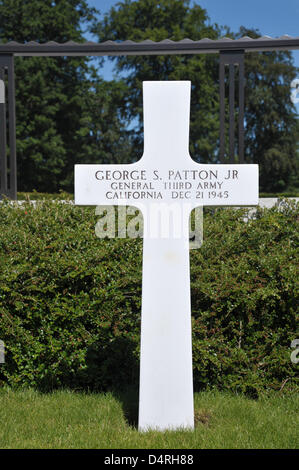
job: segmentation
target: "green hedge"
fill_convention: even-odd
[[[61,191],[58,193],[42,193],[35,191],[31,191],[33,192],[18,192],[17,195],[17,199],[21,201],[28,200],[26,201],[45,200],[72,200],[74,199],[74,195],[70,193],[64,192],[66,191]]]
[[[45,390],[61,387],[96,390],[118,389],[128,384],[137,384],[139,374],[142,240],[122,239],[100,240],[95,235],[94,227],[98,219],[94,209],[46,201],[38,203],[35,208],[26,201],[21,207],[4,202],[0,206],[0,310],[1,314],[0,335],[6,346],[6,363],[0,365],[0,385],[32,386]],[[244,222],[245,210],[222,208],[206,209],[204,215],[204,243],[202,248],[190,251],[192,310],[194,386],[196,390],[214,387],[243,392],[253,396],[270,389],[288,391],[295,391],[297,366],[290,361],[290,342],[299,335],[296,331],[296,314],[298,306],[298,204],[284,201],[278,208],[258,210],[254,219]]]
[[[295,190],[293,191],[291,191],[283,193],[259,193],[259,198],[288,198],[299,197],[299,192]]]

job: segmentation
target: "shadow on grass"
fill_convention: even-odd
[[[138,428],[138,420],[139,398],[139,388],[137,383],[136,385],[132,385],[125,389],[121,391],[117,391],[111,392],[117,401],[118,400],[121,404],[126,422],[128,423],[128,425],[136,429]]]
[[[102,343],[96,342],[88,349],[86,357],[87,368],[76,376],[76,382],[81,384],[82,388],[88,387],[89,390],[97,392],[110,392],[114,397],[121,404],[125,418],[128,424],[134,428],[138,427],[139,376],[139,359],[136,353],[136,342],[127,337],[116,337],[113,342],[107,342],[104,347]]]
[[[130,386],[122,391],[112,392],[115,399],[120,402],[122,407],[125,419],[128,425],[132,427],[137,430],[138,428],[138,421],[139,399],[139,394],[138,385],[134,386]],[[211,425],[212,416],[212,412],[207,409],[199,408],[201,409],[195,409],[194,414],[194,420],[195,428],[203,425],[206,427]]]

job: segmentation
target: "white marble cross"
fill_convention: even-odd
[[[191,210],[198,206],[209,205],[256,205],[258,201],[258,165],[216,164],[199,164],[192,160],[189,154],[190,81],[160,82],[143,82],[144,118],[144,154],[136,164],[106,165],[92,164],[75,166],[75,203],[81,205],[132,205],[142,210],[144,221],[140,374],[139,409],[139,430],[158,429],[194,428],[192,360],[189,251],[189,218]]]

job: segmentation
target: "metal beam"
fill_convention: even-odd
[[[286,35],[279,38],[273,38],[265,36],[254,39],[246,36],[236,40],[229,38],[223,38],[216,40],[205,38],[198,41],[193,41],[189,39],[184,39],[180,41],[173,41],[168,39],[158,42],[147,40],[141,42],[127,41],[120,42],[108,41],[101,43],[90,42],[78,43],[71,41],[64,43],[57,43],[53,41],[45,43],[40,43],[33,41],[23,44],[14,41],[4,44],[0,44],[0,54],[13,54],[19,56],[86,56],[84,55],[97,56],[144,55],[190,54],[213,53],[218,53],[221,51],[232,51],[240,48],[246,52],[257,51],[286,50],[299,49],[299,37],[291,37]]]

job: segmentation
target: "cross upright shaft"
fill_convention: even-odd
[[[144,117],[144,152],[140,163],[152,166],[157,165],[160,170],[165,166],[167,170],[175,163],[176,165],[181,164],[186,166],[187,160],[191,159],[189,155],[189,125],[190,103],[190,82],[186,81],[180,82],[144,82],[143,87]]]
[[[194,427],[192,364],[191,317],[188,230],[189,210],[173,216],[172,225],[173,232],[166,238],[162,236],[161,224],[149,214],[144,220],[142,295],[139,414],[139,429],[156,428],[160,430],[182,427]],[[184,166],[191,159],[188,152],[189,134],[190,82],[152,82],[144,84],[144,154],[141,161],[164,176],[173,167]],[[172,213],[171,209],[178,201],[168,200],[168,207],[164,206],[164,211],[161,217],[169,217]],[[158,226],[155,236],[151,236],[150,231],[157,222]],[[179,237],[173,238],[174,229],[178,229]]]

